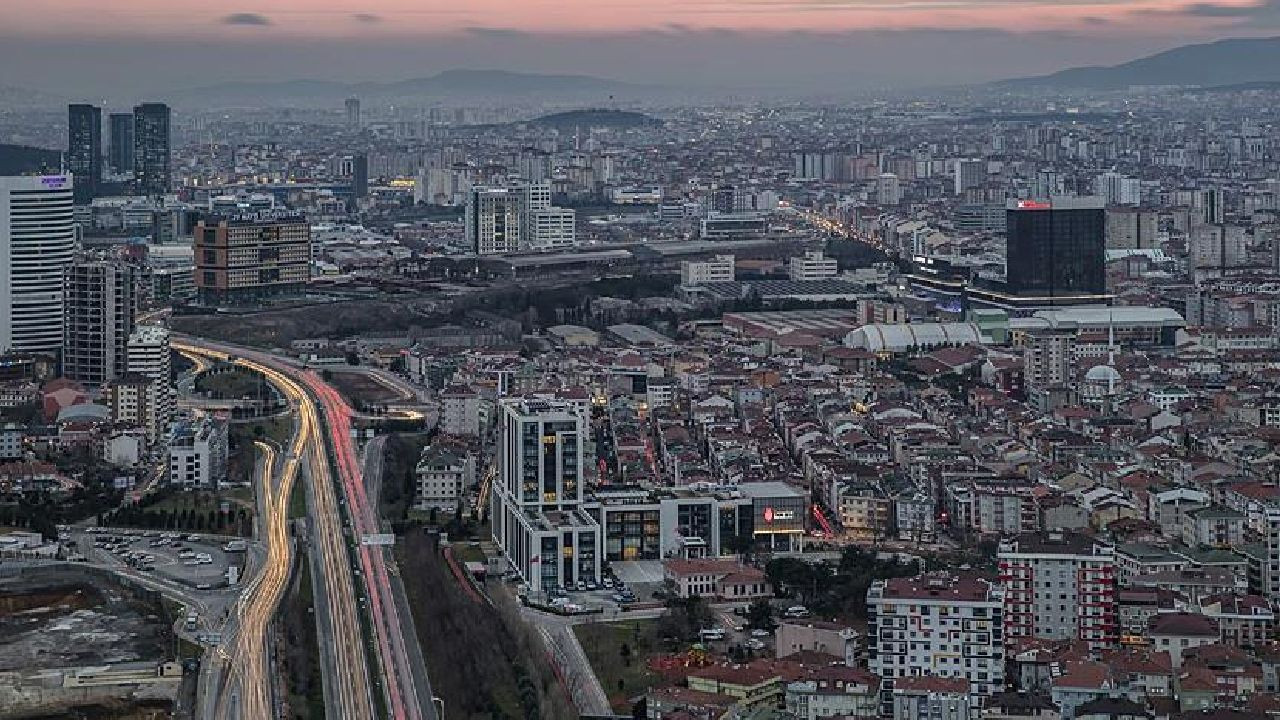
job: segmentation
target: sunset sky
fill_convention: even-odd
[[[192,82],[209,73],[218,80],[322,77],[347,80],[408,78],[461,66],[586,73],[631,80],[776,83],[803,73],[807,82],[825,83],[842,76],[854,84],[955,82],[1054,70],[1068,65],[1118,62],[1184,43],[1232,37],[1280,34],[1280,0],[753,0],[360,0],[256,0],[205,2],[190,0],[64,0],[0,3],[0,84],[27,86],[38,83],[79,91],[88,86],[144,91]]]

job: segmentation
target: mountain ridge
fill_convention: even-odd
[[[996,81],[989,85],[1006,89],[1056,88],[1060,89],[1119,90],[1134,86],[1188,86],[1209,87],[1280,81],[1280,37],[1263,38],[1229,38],[1206,43],[1185,45],[1116,65],[1074,67],[1045,75]]]

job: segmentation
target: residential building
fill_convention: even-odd
[[[962,679],[968,683],[969,701],[972,707],[980,707],[983,698],[1004,688],[1005,663],[1004,646],[1004,592],[998,584],[970,573],[960,574],[937,572],[910,578],[897,578],[874,581],[868,592],[868,645],[870,670],[883,678],[883,712],[892,713],[893,693],[897,679],[924,677]]]
[[[1182,515],[1181,537],[1183,542],[1190,547],[1204,546],[1216,548],[1233,548],[1245,544],[1245,515],[1237,510],[1218,505],[1190,509]]]
[[[112,424],[141,428],[148,443],[155,443],[158,412],[154,383],[150,378],[135,374],[125,374],[114,378],[107,382],[105,396]]]
[[[953,191],[956,196],[963,196],[967,190],[978,187],[986,182],[987,166],[985,161],[980,159],[957,159],[954,164],[953,179]]]
[[[485,400],[479,392],[470,386],[453,385],[443,389],[440,393],[440,411],[439,430],[445,434],[463,436],[478,436],[489,426],[489,407],[492,403]]]
[[[782,658],[803,651],[817,652],[842,658],[847,666],[853,666],[858,648],[858,633],[850,626],[838,623],[809,619],[787,620],[781,623],[775,631],[775,657]]]
[[[415,510],[426,511],[434,510],[445,513],[454,513],[463,499],[465,491],[476,483],[475,456],[440,445],[430,445],[424,448],[415,469],[415,492],[413,506]]]
[[[138,306],[136,270],[133,266],[119,261],[103,260],[78,260],[66,269],[64,292],[66,306],[62,363],[64,376],[88,385],[101,385],[125,373],[127,368],[127,342],[134,328]]]
[[[175,411],[176,403],[176,390],[173,379],[169,331],[156,325],[139,325],[127,340],[127,367],[129,374],[144,377],[150,382],[150,414],[144,414],[140,424],[146,429],[148,440],[152,445],[162,441],[167,433]]]
[[[1106,209],[1106,248],[1111,249],[1152,249],[1157,247],[1158,214],[1154,210],[1120,207],[1114,207]]]
[[[878,718],[880,704],[879,697],[880,678],[860,668],[836,666],[827,666],[810,671],[807,676],[785,684],[785,709],[801,720],[821,720],[825,718]]]
[[[310,279],[312,253],[310,224],[300,215],[281,212],[262,212],[236,216],[214,217],[200,221],[194,230],[195,281],[200,300],[212,304],[254,302],[266,297],[304,293]]]
[[[1221,635],[1220,630],[1216,621],[1202,614],[1187,612],[1158,613],[1152,617],[1147,630],[1147,636],[1153,648],[1168,652],[1175,670],[1181,666],[1183,655],[1188,649],[1220,642]]]
[[[1073,349],[1075,342],[1075,333],[1066,330],[1040,329],[1028,333],[1025,341],[1024,356],[1024,382],[1027,387],[1037,389],[1060,387],[1072,381],[1073,357]]]
[[[1102,545],[1082,534],[1069,532],[1026,533],[1001,542],[998,551],[1001,582],[1004,592],[1006,636],[1010,638],[1079,639],[1096,651],[1112,647],[1118,640],[1115,578],[1116,570],[1114,548]]]
[[[499,437],[497,447],[498,471],[491,494],[492,535],[512,567],[534,591],[599,580],[601,564],[601,527],[581,509],[584,497],[584,446],[587,441],[584,412],[573,402],[530,396],[502,399],[498,404]]]
[[[169,445],[169,483],[188,488],[215,488],[226,481],[228,442],[226,421],[207,414],[196,418],[188,418],[175,423]]]
[[[973,706],[969,693],[969,685],[963,678],[926,676],[902,678],[895,680],[892,692],[892,720],[967,720],[978,715],[978,709]]]
[[[75,179],[74,196],[76,205],[88,205],[96,195],[102,178],[103,149],[102,144],[102,111],[98,106],[87,104],[70,104],[68,108],[68,139],[66,159],[66,167]]]
[[[58,353],[63,345],[65,304],[64,285],[65,268],[73,261],[76,235],[73,213],[73,178],[65,175],[0,177],[0,354],[14,351],[27,352]]]
[[[145,103],[135,107],[133,127],[134,143],[134,184],[137,195],[158,196],[169,194],[172,188],[171,147],[171,112],[169,107],[162,103]]]

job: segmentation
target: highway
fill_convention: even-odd
[[[332,653],[324,653],[331,687],[325,687],[329,716],[351,720],[373,720],[373,685],[364,650],[363,634],[357,607],[357,593],[342,523],[342,514],[335,486],[341,487],[356,540],[381,532],[377,509],[369,502],[352,437],[352,410],[338,393],[314,372],[298,368],[294,362],[255,351],[198,340],[183,340],[174,340],[174,348],[232,361],[266,376],[299,411],[300,434],[308,438],[300,457],[305,457],[307,476],[310,482],[314,544],[319,553],[326,613],[319,613],[322,647],[332,647]],[[397,598],[386,548],[359,543],[356,551],[379,668],[379,687],[389,716],[395,720],[436,720],[435,708],[421,699],[430,696],[414,667],[402,628],[411,627]],[[330,452],[337,479],[330,473]]]
[[[371,720],[375,717],[371,680],[364,650],[363,634],[357,607],[355,583],[343,529],[340,510],[329,468],[319,411],[310,393],[287,374],[297,370],[284,364],[282,373],[268,356],[199,342],[176,341],[172,344],[177,350],[230,360],[233,353],[235,363],[266,376],[298,411],[298,428],[286,464],[296,473],[298,463],[306,462],[315,549],[320,557],[319,589],[325,596],[324,625],[318,628],[324,645],[333,651],[322,654],[322,661],[330,665],[325,675],[330,681],[325,693],[329,716],[353,720]],[[248,642],[244,651],[259,658],[244,660],[245,667],[263,669],[268,678],[262,692],[237,693],[230,683],[220,702],[232,708],[257,702],[265,695],[268,709],[263,715],[246,711],[233,717],[249,720],[274,717],[279,704],[270,700],[270,681],[263,643]],[[245,622],[237,638],[249,636],[248,622],[259,623],[264,630],[275,610],[246,601],[241,607]],[[285,522],[281,526],[283,543],[288,544],[287,521],[288,493],[278,494]]]

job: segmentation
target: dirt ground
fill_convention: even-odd
[[[157,659],[171,654],[171,632],[158,601],[90,571],[63,567],[29,568],[21,574],[0,576],[0,671],[28,671],[36,669]]]

